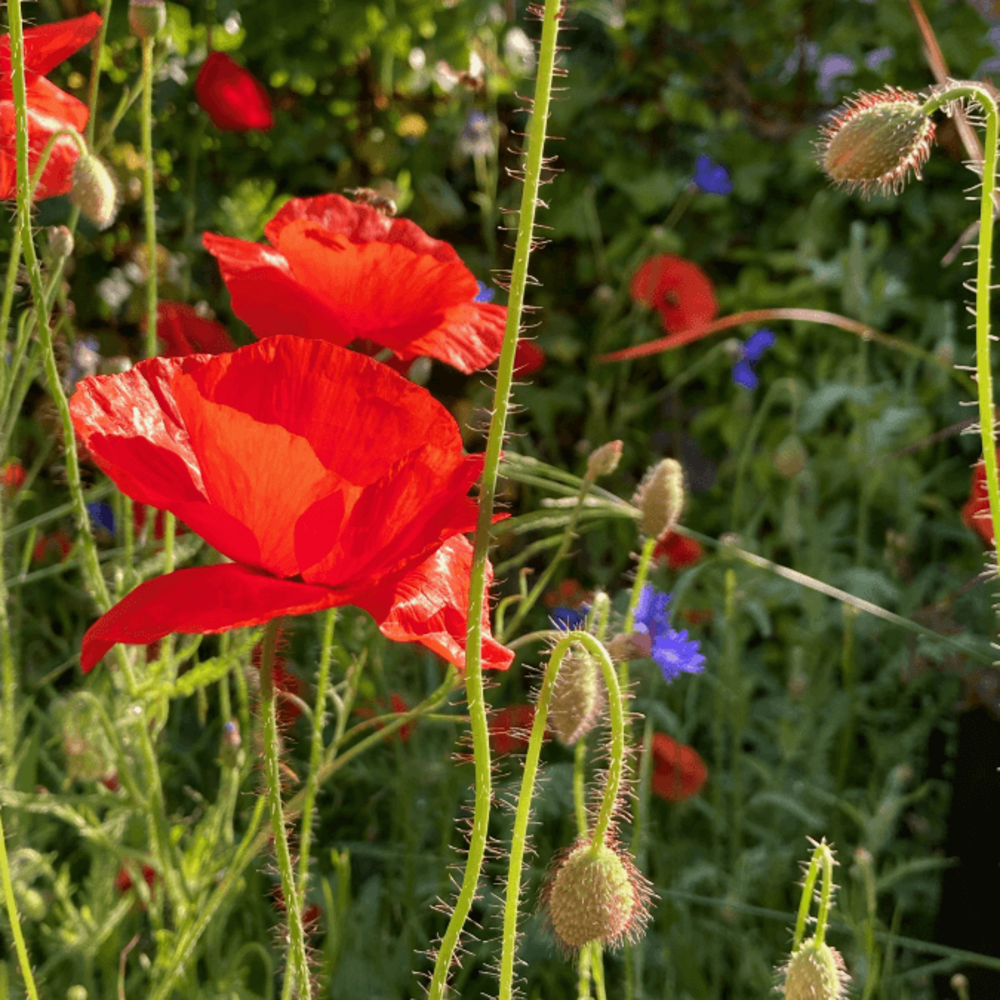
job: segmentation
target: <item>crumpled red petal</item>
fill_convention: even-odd
[[[401,580],[389,598],[389,609],[384,611],[387,594],[375,594],[353,602],[369,611],[378,622],[380,630],[387,638],[401,642],[417,641],[464,670],[467,630],[467,604],[473,547],[464,536],[458,535],[448,540],[432,556]],[[515,654],[495,640],[490,631],[488,610],[483,608],[482,668],[506,670]],[[487,563],[487,589],[493,581],[492,567]]]
[[[145,582],[131,592],[97,621],[84,635],[81,654],[81,668],[86,673],[117,643],[148,644],[175,632],[189,634],[211,634],[265,623],[278,616],[307,614],[344,603],[335,591],[294,581],[281,580],[237,564],[229,564],[183,569]]]
[[[206,233],[203,243],[218,260],[236,312],[261,338],[286,333],[345,344],[357,338],[368,338],[392,350],[401,360],[428,355],[468,373],[488,366],[499,356],[506,319],[506,308],[473,301],[479,285],[451,246],[433,239],[408,220],[390,220],[368,206],[352,203],[337,194],[290,201],[264,229],[276,250]]]
[[[195,81],[195,94],[198,102],[217,128],[226,131],[268,130],[274,126],[271,100],[265,88],[254,76],[223,52],[211,52],[204,62]]]
[[[102,25],[101,16],[93,12],[80,17],[28,28],[23,32],[26,70],[32,74],[45,75],[92,40]],[[3,78],[0,88],[0,96],[9,96],[11,70],[10,59],[10,35],[4,35],[0,40],[0,74]]]

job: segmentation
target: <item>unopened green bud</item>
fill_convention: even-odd
[[[848,978],[842,958],[838,952],[825,943],[816,944],[815,937],[803,942],[793,953],[785,969],[783,991],[786,1000],[840,1000],[844,995]]]
[[[551,926],[559,941],[566,949],[576,950],[595,940],[610,948],[616,948],[626,940],[634,940],[644,929],[648,916],[650,893],[648,884],[637,871],[629,855],[607,844],[593,846],[583,837],[557,866],[542,896]]]
[[[118,191],[116,183],[107,166],[96,156],[88,152],[80,156],[73,167],[70,201],[100,230],[106,229],[114,221],[118,206]]]
[[[681,515],[685,498],[684,475],[680,463],[667,457],[649,470],[640,485],[633,499],[633,503],[641,512],[642,527],[648,537],[660,539],[674,529]]]
[[[49,251],[53,258],[58,260],[68,257],[73,253],[74,245],[74,237],[69,228],[63,225],[49,227],[47,236]]]
[[[567,746],[573,745],[593,727],[600,714],[604,691],[597,661],[583,646],[575,646],[562,658],[549,707],[548,724],[559,740]]]
[[[67,991],[66,996],[66,1000],[88,1000],[88,992],[84,986],[77,984],[70,987]]]
[[[864,196],[875,190],[896,193],[903,187],[911,170],[919,179],[921,168],[929,156],[935,130],[932,119],[922,112],[923,102],[916,94],[890,87],[874,93],[863,92],[840,109],[823,128],[819,149],[823,169],[834,182],[845,187],[859,189]]]
[[[167,19],[167,13],[164,0],[129,0],[128,19],[130,28],[133,35],[144,40],[156,37],[165,27]]]
[[[591,483],[601,476],[609,474],[616,469],[622,456],[623,444],[621,440],[609,442],[594,450],[588,457],[587,478]]]
[[[779,444],[773,455],[772,461],[775,469],[784,478],[791,479],[798,475],[806,466],[808,459],[808,454],[802,441],[795,435],[790,435]]]

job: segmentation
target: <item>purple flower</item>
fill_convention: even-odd
[[[112,537],[115,532],[115,520],[113,512],[110,506],[103,502],[92,502],[85,505],[94,531],[105,532]]]
[[[732,368],[733,382],[751,391],[759,384],[759,380],[754,370],[756,364],[765,352],[769,348],[776,342],[776,338],[772,331],[762,328],[752,335],[743,346],[741,357]]]
[[[472,301],[486,303],[492,302],[495,294],[495,291],[484,283],[477,281],[479,291]]]
[[[555,628],[564,631],[571,631],[583,628],[586,621],[586,612],[566,607],[555,607],[550,614],[550,620]]]
[[[704,669],[705,658],[701,653],[698,641],[690,639],[686,630],[676,631],[670,627],[668,611],[672,596],[656,590],[652,585],[646,584],[641,591],[635,614],[635,631],[649,637],[651,645],[650,656],[660,668],[666,681],[670,682],[683,672],[699,672]]]
[[[732,192],[733,186],[727,169],[722,165],[715,162],[705,154],[701,154],[696,158],[693,182],[698,189],[704,193],[726,195]]]

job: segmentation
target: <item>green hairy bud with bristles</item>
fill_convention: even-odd
[[[560,741],[567,746],[573,745],[591,729],[599,717],[604,700],[604,688],[597,661],[583,647],[577,646],[562,659],[549,708],[548,724]]]
[[[817,943],[814,937],[802,943],[793,953],[784,969],[783,996],[788,1000],[840,1000],[844,997],[848,979],[843,960],[838,952],[825,943]]]
[[[100,230],[106,229],[115,219],[119,204],[119,194],[117,185],[109,169],[100,158],[87,152],[79,156],[74,166],[72,174],[72,185],[69,195],[70,201],[80,209],[81,213]]]
[[[648,470],[633,498],[633,504],[642,512],[641,523],[647,537],[661,539],[674,529],[681,515],[685,498],[685,489],[683,469],[679,462],[674,459],[666,458]]]
[[[923,110],[924,103],[918,95],[890,87],[874,93],[862,93],[838,110],[824,127],[819,149],[822,168],[835,183],[850,189],[856,189],[867,196],[877,189],[884,193],[897,193],[905,185],[911,171],[919,179],[921,168],[929,156],[935,130],[933,121]]]

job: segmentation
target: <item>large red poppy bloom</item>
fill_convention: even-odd
[[[653,760],[652,791],[658,796],[672,802],[681,801],[698,793],[707,779],[707,769],[701,757],[693,747],[681,744],[666,734],[654,733],[652,742]]]
[[[237,346],[224,326],[217,322],[200,316],[192,306],[182,303],[167,301],[159,301],[157,309],[157,335],[166,345],[162,356],[171,357],[184,356],[197,353],[218,354],[234,351]]]
[[[72,129],[82,133],[90,116],[86,105],[45,79],[46,74],[89,42],[99,30],[103,19],[92,12],[82,17],[28,29],[24,31],[29,137],[29,167],[34,171],[45,148],[52,136],[61,129]],[[0,199],[14,199],[17,192],[16,159],[16,139],[9,34],[0,38]],[[55,144],[36,190],[37,200],[63,194],[70,190],[73,167],[80,155],[76,141],[69,137],[60,137]]]
[[[209,116],[215,126],[221,130],[243,132],[251,130],[270,130],[274,125],[271,101],[263,85],[251,74],[223,52],[212,52],[204,62],[195,81],[195,93],[198,103]]]
[[[458,534],[472,530],[478,508],[467,492],[482,470],[482,456],[463,456],[458,424],[431,395],[375,361],[327,343],[292,337],[275,337],[224,355],[150,359],[124,373],[81,380],[70,404],[77,433],[99,466],[135,501],[170,511],[233,562],[180,570],[141,584],[94,624],[84,636],[80,663],[86,672],[116,643],[148,644],[172,632],[212,633],[346,604],[368,610],[391,639],[422,642],[460,666],[464,664],[466,613],[449,602],[467,594],[472,546]],[[484,614],[484,666],[506,668],[514,655],[491,638]]]
[[[711,281],[701,268],[692,262],[670,254],[658,254],[646,260],[631,279],[631,295],[635,301],[654,308],[659,312],[664,329],[669,333],[676,333],[708,322],[717,314],[718,306]]]
[[[969,527],[978,532],[985,542],[990,545],[994,545],[994,532],[991,518],[984,460],[980,459],[976,464],[973,470],[970,496],[967,502],[962,506],[961,516],[964,523]]]
[[[388,348],[400,359],[431,356],[467,373],[486,367],[500,355],[507,310],[499,305],[473,301],[480,287],[450,244],[434,239],[409,220],[389,219],[370,207],[333,194],[289,201],[264,228],[272,247],[207,233],[203,245],[217,258],[235,310],[260,339],[284,333],[346,345],[362,337]]]

